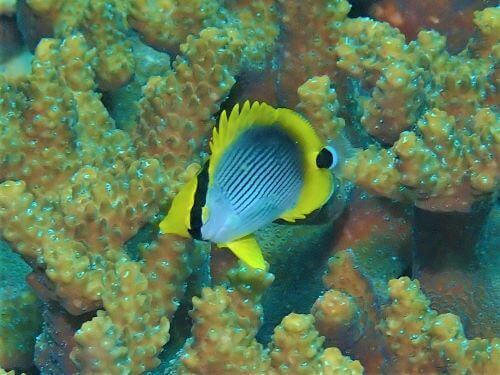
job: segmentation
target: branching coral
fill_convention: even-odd
[[[279,2],[281,6],[281,20],[284,26],[283,41],[283,56],[282,67],[279,72],[279,82],[281,93],[288,106],[296,104],[296,82],[303,82],[312,77],[327,74],[331,75],[335,72],[336,58],[334,47],[338,40],[338,36],[335,31],[336,27],[341,24],[346,18],[351,6],[346,0],[324,1],[311,0],[298,2],[284,0]]]
[[[165,309],[156,306],[156,312],[160,311],[164,314],[158,316],[150,311],[153,302],[162,303],[163,301],[170,303],[169,299],[153,301],[147,278],[141,271],[139,264],[128,261],[119,262],[115,263],[115,270],[108,271],[103,280],[104,287],[103,300],[104,311],[98,311],[97,317],[85,323],[75,335],[76,347],[70,356],[83,374],[91,374],[96,372],[115,373],[119,374],[125,372],[141,373],[147,369],[156,367],[160,362],[156,357],[161,348],[168,340],[169,321]]]
[[[109,89],[116,88],[128,81],[133,73],[134,63],[131,47],[131,42],[126,37],[128,27],[126,19],[128,8],[128,1],[106,1],[102,0],[96,1],[81,0],[69,1],[47,1],[31,0],[26,2],[36,14],[44,18],[52,27],[54,36],[58,38],[66,38],[77,32],[82,32],[91,46],[96,48],[96,59],[93,63],[99,84],[102,89]]]
[[[230,272],[229,277],[232,283],[232,289],[227,289],[221,286],[211,289],[207,288],[203,290],[201,298],[195,297],[193,301],[194,310],[190,313],[195,323],[192,329],[193,338],[187,344],[184,349],[185,353],[181,357],[179,373],[202,374],[210,373],[227,374],[261,373],[269,368],[269,359],[265,359],[263,346],[254,339],[262,318],[262,308],[259,303],[262,293],[273,280],[272,275],[266,273],[261,270],[253,270],[246,267],[241,267]]]
[[[456,118],[440,110],[436,109],[426,112],[424,116],[418,123],[418,131],[403,132],[390,150],[378,150],[372,147],[362,151],[346,164],[345,172],[358,183],[382,195],[397,199],[411,198],[416,200],[416,205],[432,210],[444,211],[457,210],[468,210],[475,199],[483,194],[493,193],[498,185],[499,137],[500,132],[498,116],[490,109],[482,108],[468,121],[465,129],[460,130]]]
[[[212,123],[212,116],[234,83],[234,77],[244,64],[261,64],[274,39],[271,35],[266,43],[254,46],[247,60],[241,55],[243,28],[252,25],[252,12],[243,11],[246,18],[240,28],[208,28],[196,36],[191,36],[179,47],[182,53],[163,77],[153,77],[144,88],[144,98],[140,103],[139,126],[130,134],[116,128],[95,90],[98,80],[100,89],[113,88],[123,83],[133,65],[127,65],[128,40],[120,41],[124,31],[122,20],[128,8],[124,4],[86,3],[77,8],[70,7],[71,3],[41,3],[34,1],[29,4],[37,11],[51,17],[56,35],[62,36],[82,30],[63,40],[43,39],[36,48],[32,74],[17,86],[1,81],[2,94],[9,100],[2,100],[2,182],[0,189],[2,235],[37,269],[39,281],[45,272],[47,280],[33,282],[40,295],[57,300],[71,313],[79,314],[101,308],[96,317],[82,326],[75,336],[75,347],[71,357],[83,373],[121,371],[115,364],[121,361],[124,371],[141,372],[158,364],[157,354],[168,339],[169,319],[176,310],[185,279],[190,271],[188,264],[189,243],[163,236],[142,251],[139,260],[132,260],[122,245],[173,196],[180,183],[198,170],[193,162],[199,161]],[[89,16],[101,21],[90,29]],[[117,38],[117,44],[109,43],[105,37]],[[166,123],[171,134],[161,133]],[[177,129],[180,135],[176,141],[172,129]],[[118,67],[113,59],[123,59]]]
[[[301,101],[297,104],[297,109],[303,113],[311,122],[319,134],[325,141],[329,139],[338,138],[345,125],[345,119],[338,117],[339,105],[336,92],[332,85],[330,78],[327,76],[316,76],[309,79],[296,90]]]
[[[233,29],[224,30],[213,28],[207,28],[196,37],[191,36],[186,44],[180,45],[185,57],[178,57],[174,64],[174,70],[163,77],[152,77],[144,88],[144,96],[140,103],[140,112],[139,123],[134,135],[140,153],[147,156],[159,158],[165,167],[169,177],[175,177],[180,180],[191,177],[193,170],[188,168],[188,164],[181,164],[180,159],[190,162],[186,155],[198,155],[204,148],[210,130],[213,125],[211,115],[216,111],[221,100],[228,92],[241,65],[241,49],[243,41],[239,37],[239,33]]]
[[[494,192],[498,185],[498,140],[499,126],[498,115],[488,105],[495,96],[494,66],[491,62],[498,42],[489,38],[487,31],[478,37],[489,52],[481,57],[471,57],[476,53],[473,49],[465,50],[459,55],[454,56],[445,51],[445,40],[434,32],[420,32],[417,41],[404,46],[401,38],[388,49],[388,53],[401,52],[382,64],[403,61],[409,71],[420,73],[420,78],[410,81],[425,83],[417,90],[422,99],[404,100],[408,104],[422,103],[421,110],[411,110],[412,117],[404,120],[379,121],[380,127],[387,127],[393,132],[392,140],[397,140],[391,149],[381,150],[372,147],[362,151],[349,162],[345,171],[346,175],[365,188],[391,198],[414,200],[418,206],[437,211],[468,210],[476,199]],[[352,69],[359,51],[349,45],[350,53],[339,46],[339,66],[350,70],[351,74],[357,74]],[[366,126],[366,101],[361,100],[365,113],[360,121]],[[481,17],[482,12],[486,14],[492,12],[487,9],[477,13],[476,21],[489,17]],[[399,134],[401,130],[411,128],[416,125],[415,129]],[[405,90],[413,86],[401,82]],[[371,101],[378,95],[375,87]],[[344,56],[354,59],[349,62],[343,60]],[[405,93],[399,93],[398,97],[404,97]],[[377,160],[368,164],[366,160]],[[383,92],[397,92],[392,89]],[[492,23],[488,18],[484,23]],[[414,60],[407,61],[412,55]],[[405,123],[404,128],[397,127]],[[371,133],[377,137],[381,134]],[[380,177],[373,175],[375,171]]]
[[[370,5],[370,9],[369,14],[378,20],[389,22],[393,26],[401,30],[409,40],[415,39],[419,31],[423,29],[433,29],[446,36],[448,40],[450,49],[457,51],[463,48],[467,43],[473,32],[472,21],[474,11],[489,6],[495,6],[497,2],[489,0],[474,0],[465,2],[461,1],[447,0],[424,0],[417,2],[410,2],[402,0],[383,0]]]
[[[186,1],[161,1],[131,0],[129,20],[132,26],[139,31],[147,43],[158,48],[176,50],[180,44],[184,42],[187,36],[192,34],[196,34],[206,27],[215,25],[218,19],[218,12],[222,7],[222,2],[217,0],[203,1],[198,0]]]
[[[314,327],[314,319],[311,315],[291,314],[285,317],[282,322],[275,330],[272,341],[266,351],[255,339],[262,317],[262,309],[260,302],[262,293],[272,281],[272,276],[260,270],[253,270],[241,266],[230,271],[228,276],[230,284],[228,289],[218,286],[212,289],[204,289],[201,297],[193,300],[194,308],[191,314],[194,320],[193,337],[188,343],[182,358],[179,373],[207,374],[211,373],[224,374],[250,373],[287,374],[311,374],[320,372],[327,374],[343,373],[348,374],[362,374],[362,367],[358,361],[352,361],[347,357],[342,356],[339,350],[335,348],[322,349],[323,340]]]
[[[276,327],[270,347],[271,366],[272,366],[271,374],[312,374],[316,373],[333,374],[345,374],[354,375],[363,373],[363,368],[358,361],[353,361],[348,357],[343,356],[337,348],[322,348],[324,338],[319,336],[318,332],[314,326],[314,319],[312,315],[304,315],[292,313],[285,317],[279,326]]]
[[[316,327],[330,342],[361,360],[370,372],[393,371],[400,373],[442,373],[443,369],[451,373],[497,373],[500,367],[500,347],[497,337],[489,340],[477,338],[470,340],[466,338],[459,318],[451,313],[439,314],[430,308],[430,302],[420,290],[419,283],[406,277],[390,280],[388,284],[388,293],[390,302],[377,303],[366,289],[371,280],[359,272],[358,266],[352,265],[352,255],[342,252],[331,260],[329,272],[325,278],[325,284],[332,288],[319,298],[311,310],[316,318]],[[383,306],[380,313],[378,306]],[[363,338],[357,341],[358,336]]]
[[[409,273],[410,219],[403,207],[361,193],[354,196],[346,213],[334,225],[347,199],[347,188],[334,195],[334,214],[313,229],[307,224],[274,237],[274,227],[257,234],[279,277],[299,268],[317,281],[309,303],[282,306],[271,313],[275,334],[260,338],[266,290],[271,290],[272,275],[240,266],[222,278],[223,266],[207,276],[205,259],[198,257],[195,277],[204,289],[192,287],[193,301],[191,334],[174,360],[169,355],[175,348],[167,346],[179,304],[186,312],[190,303],[182,299],[192,267],[193,242],[153,233],[146,239],[135,238],[147,222],[154,223],[183,183],[197,173],[207,151],[207,143],[219,111],[240,97],[251,96],[244,85],[253,74],[265,79],[265,88],[280,87],[274,104],[293,106],[309,120],[323,139],[343,140],[346,133],[362,148],[344,165],[343,175],[373,193],[432,210],[468,210],[476,202],[498,190],[499,122],[497,111],[499,8],[484,9],[473,16],[477,32],[465,50],[455,56],[446,50],[446,40],[435,32],[421,31],[415,41],[407,43],[403,34],[389,25],[369,19],[347,17],[351,7],[347,1],[180,1],[28,0],[19,4],[40,18],[25,17],[20,7],[20,24],[29,40],[29,30],[48,29],[53,38],[42,39],[35,48],[31,72],[18,80],[0,76],[0,233],[34,269],[28,281],[45,304],[43,333],[38,337],[35,362],[42,372],[141,373],[159,366],[181,373],[357,374],[363,372],[425,372],[476,373],[499,372],[498,339],[467,339],[458,317],[450,314],[437,315],[415,281],[397,276]],[[25,327],[34,335],[37,316],[33,293],[16,294],[32,315]],[[310,306],[322,287],[319,268],[332,255],[324,281],[327,290]],[[281,281],[282,290],[301,300],[298,288]],[[30,362],[31,349],[8,355],[23,362]],[[138,41],[177,53],[173,58]],[[22,334],[24,349],[32,345],[32,336]],[[305,242],[317,235],[319,250]],[[0,366],[30,366],[3,362],[0,347]],[[213,256],[211,267],[221,266]],[[14,316],[9,303],[7,316]]]
[[[380,328],[386,337],[393,359],[393,368],[402,373],[440,373],[443,366],[450,373],[456,374],[467,373],[477,374],[496,373],[500,370],[500,343],[498,339],[487,340],[478,338],[469,340],[465,337],[460,319],[455,315],[448,313],[439,315],[429,307],[429,302],[420,290],[418,281],[411,281],[408,277],[389,281],[389,291],[392,303],[384,309],[384,320],[380,323]]]
[[[16,147],[11,143],[2,148],[2,160],[7,178],[20,180],[3,182],[0,188],[2,233],[22,255],[44,270],[59,300],[71,313],[79,314],[103,305],[113,311],[107,286],[124,280],[129,268],[145,281],[153,271],[172,281],[175,286],[162,294],[164,298],[142,297],[153,303],[161,303],[172,307],[172,301],[182,289],[182,280],[187,274],[183,252],[184,244],[170,241],[150,248],[162,252],[163,262],[156,262],[154,255],[148,255],[143,272],[138,263],[130,260],[121,247],[156,212],[161,201],[158,197],[166,182],[158,160],[137,157],[129,136],[115,128],[97,94],[88,90],[94,87],[91,70],[76,69],[83,56],[91,56],[91,50],[86,51],[83,35],[63,42],[47,39],[41,42],[37,49],[30,85],[22,88],[28,95],[4,83],[4,89],[16,100],[7,104],[12,109],[6,111],[2,131],[17,132],[17,137],[1,139],[22,141],[22,147],[32,147],[33,151]],[[161,323],[164,338],[158,339],[154,335],[146,336],[144,340],[160,347],[166,342],[167,311],[174,312],[169,308],[160,309],[162,316],[151,315],[150,311],[136,311],[137,316],[148,314],[152,319],[132,328],[137,330],[152,329]],[[123,341],[120,322],[115,314],[107,318],[107,311],[99,316],[109,325],[117,326],[116,337]],[[151,360],[141,360],[137,366],[153,366],[154,362],[154,351],[146,354]],[[128,349],[133,354],[133,339],[127,339]],[[171,263],[162,264],[169,258],[169,248],[173,251]],[[115,293],[131,293],[130,288],[123,290]],[[45,143],[42,149],[33,146]],[[126,331],[133,337],[135,331]],[[161,270],[166,267],[166,274]]]
[[[306,79],[313,75],[326,74],[334,81],[341,106],[340,116],[356,127],[360,125],[371,137],[372,146],[358,153],[349,163],[344,175],[358,184],[375,193],[398,200],[413,201],[419,206],[438,211],[467,210],[477,200],[495,191],[498,185],[498,125],[498,119],[487,120],[484,111],[493,112],[496,95],[495,63],[498,40],[493,35],[499,20],[495,7],[476,12],[474,19],[478,34],[460,54],[453,55],[446,51],[446,39],[433,31],[421,31],[416,41],[406,43],[404,35],[390,25],[365,18],[345,18],[350,6],[345,1],[327,2],[310,0],[299,5],[291,2],[283,3],[284,41],[283,67],[280,71],[280,92],[291,104],[296,102],[294,89],[288,86],[292,81],[289,77]],[[422,132],[421,125],[433,114],[438,112],[451,120],[441,120],[442,133],[450,136],[448,143],[454,143],[470,162],[449,166],[447,162],[453,155],[443,156],[445,152],[433,150],[443,139],[437,140],[435,146],[429,145],[431,134]],[[395,144],[405,135],[404,131],[412,131],[419,140],[414,153],[400,156]],[[479,127],[481,134],[491,133],[489,138],[482,136],[474,148],[481,147],[486,150],[482,157],[473,156],[477,151],[471,150],[469,138],[477,137]],[[408,173],[402,170],[405,163],[415,165],[425,164],[427,176],[422,176],[414,170]],[[488,172],[482,176],[486,182],[480,189],[472,176],[476,174],[471,165]],[[445,186],[428,181],[423,187],[407,183],[409,178],[414,181],[439,179]],[[315,18],[314,22],[294,22],[304,14]],[[308,31],[308,25],[314,25],[314,30]],[[301,7],[307,7],[307,12],[301,11]],[[298,93],[302,96],[306,86]]]

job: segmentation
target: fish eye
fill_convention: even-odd
[[[316,158],[316,164],[318,168],[331,169],[333,169],[338,163],[338,157],[336,152],[332,147],[328,146],[326,146],[319,152]]]

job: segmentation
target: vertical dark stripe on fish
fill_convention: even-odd
[[[251,149],[246,149],[239,153],[237,153],[237,156],[232,158],[231,159],[227,164],[223,166],[223,168],[220,172],[219,180],[222,184],[226,181],[231,179],[234,175],[234,174],[238,173],[237,162],[245,159],[251,151]]]
[[[272,151],[271,155],[263,155],[254,149],[251,151],[253,152],[252,159],[243,162],[249,164],[248,170],[237,179],[232,185],[228,193],[228,197],[232,200],[240,194],[242,189],[248,185],[252,179],[257,173],[261,174],[261,168],[267,168],[273,161],[272,157],[278,152],[275,150]]]
[[[241,183],[238,192],[233,195],[230,199],[235,199],[232,202],[236,210],[239,204],[240,205],[242,199],[247,199],[251,197],[256,197],[257,191],[255,191],[248,197],[246,195],[250,189],[255,188],[255,186],[265,186],[262,182],[267,176],[268,180],[270,178],[269,174],[274,170],[271,169],[274,160],[272,159],[276,152],[271,155],[266,155],[265,165],[258,165],[254,168],[255,172],[247,179],[246,183]],[[253,177],[257,174],[257,175],[254,179]]]
[[[194,202],[190,212],[190,227],[191,227],[188,231],[192,237],[192,238],[200,240],[202,239],[201,231],[202,223],[202,209],[206,202],[209,178],[208,177],[209,160],[208,159],[200,172],[197,177],[197,186],[194,197]]]
[[[293,161],[289,158],[287,158],[286,161],[286,165],[285,165],[277,172],[280,173],[276,176],[274,176],[273,181],[271,185],[267,184],[262,184],[259,188],[257,197],[260,197],[261,195],[272,194],[273,190],[273,188],[281,182],[287,179],[289,176],[286,171],[290,169],[295,166],[292,165]],[[248,205],[242,208],[243,211]],[[252,202],[248,202],[249,204]]]
[[[251,204],[253,200],[257,199],[262,196],[268,194],[271,190],[272,186],[276,184],[278,180],[281,181],[285,180],[288,177],[285,169],[280,170],[282,171],[278,171],[279,175],[277,176],[273,176],[272,181],[273,184],[270,188],[269,185],[264,184],[260,184],[260,185],[253,195],[247,196],[244,202],[247,203],[245,206],[241,207],[242,204],[238,205],[235,202],[235,209],[243,211],[245,209]],[[290,163],[288,161],[287,168]],[[248,188],[253,187],[252,185]]]
[[[215,174],[215,180],[235,211],[247,220],[252,221],[260,221],[259,217],[270,213],[278,207],[287,209],[288,203],[293,204],[298,197],[302,181],[302,161],[299,148],[292,138],[281,129],[277,127],[256,127],[242,133],[223,157]],[[256,210],[262,214],[248,211],[256,209],[260,203],[262,206]]]

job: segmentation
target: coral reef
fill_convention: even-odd
[[[30,289],[25,280],[26,275],[30,272],[30,269],[17,254],[13,254],[6,243],[2,241],[0,245],[0,366],[7,368],[31,368],[34,349],[34,341],[41,329],[41,303]]]
[[[387,22],[401,30],[409,40],[415,39],[419,31],[423,29],[434,29],[446,37],[448,41],[448,47],[454,52],[458,52],[465,47],[473,32],[472,22],[474,11],[479,10],[485,7],[492,7],[496,5],[495,1],[485,0],[478,1],[448,0],[443,0],[433,1],[425,0],[417,2],[412,2],[396,0],[385,0],[373,3],[368,13],[376,19]]]
[[[50,34],[57,38],[66,38],[77,32],[82,32],[89,45],[95,48],[96,59],[92,62],[100,88],[105,89],[117,88],[129,80],[133,73],[135,63],[132,54],[131,43],[127,38],[127,11],[129,7],[128,1],[85,1],[50,1],[28,0],[27,3],[30,9],[50,27]],[[34,27],[34,25],[27,24],[26,27]]]
[[[202,297],[193,299],[194,308],[191,314],[194,321],[192,330],[193,338],[189,341],[181,358],[179,373],[202,374],[214,373],[221,374],[257,373],[280,374],[305,374],[320,373],[333,374],[337,373],[350,374],[362,374],[362,368],[360,363],[343,356],[337,348],[322,349],[323,341],[314,326],[314,319],[312,315],[292,313],[282,319],[281,324],[276,327],[268,349],[264,349],[255,339],[262,317],[261,294],[273,280],[273,276],[261,270],[253,270],[240,266],[231,270],[228,275],[229,286],[225,288],[221,286],[211,289],[207,288],[202,291]]]
[[[384,310],[384,318],[380,325],[381,330],[385,336],[392,359],[391,368],[398,372],[405,373],[430,373],[438,371],[444,368],[447,373],[476,373],[480,374],[497,373],[500,369],[500,342],[497,338],[490,340],[476,338],[469,341],[465,336],[459,317],[449,313],[437,315],[436,311],[429,308],[429,301],[420,291],[418,281],[412,281],[406,277],[389,281],[389,290],[391,302]]]
[[[360,64],[356,61],[368,61],[360,57],[369,50],[369,42],[357,49],[351,44],[338,46],[339,58],[338,66],[348,70],[351,75],[374,77],[375,84],[370,98],[361,93],[361,116],[360,121],[369,133],[384,143],[392,144],[391,148],[382,148],[377,144],[372,145],[352,158],[346,166],[345,173],[358,184],[369,190],[393,199],[414,201],[417,206],[436,211],[468,211],[475,202],[496,192],[499,180],[498,169],[498,116],[490,105],[495,102],[496,94],[495,66],[494,62],[498,41],[490,37],[488,30],[495,25],[494,10],[487,9],[476,13],[475,22],[479,30],[478,41],[473,40],[468,48],[457,55],[450,55],[445,48],[445,39],[434,32],[420,31],[416,41],[406,45],[403,37],[392,29],[375,24],[372,32],[380,28],[380,35],[392,34],[391,49],[366,63]],[[406,98],[404,106],[396,100],[389,100],[391,95],[397,95],[397,99]],[[481,51],[475,50],[474,44],[481,45]],[[373,164],[367,160],[377,160]]]
[[[371,13],[391,23],[348,15],[357,7],[344,0],[176,1],[172,0],[26,0],[0,2],[0,235],[9,243],[0,247],[0,373],[38,370],[43,373],[118,374],[162,373],[199,374],[296,374],[433,373],[470,374],[500,373],[499,316],[497,244],[500,135],[498,107],[500,8],[467,7],[468,39],[449,42],[436,31],[420,30],[432,20],[398,20],[385,0],[371,7]],[[157,233],[157,225],[180,186],[198,172],[207,155],[207,144],[219,113],[244,98],[269,100],[270,104],[292,107],[304,115],[324,141],[337,148],[341,162],[334,172],[336,189],[328,205],[298,225],[272,224],[255,233],[270,264],[269,272],[247,268],[226,252],[211,251],[195,242]],[[461,19],[446,34],[455,35]]]

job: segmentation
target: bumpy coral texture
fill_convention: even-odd
[[[297,104],[297,109],[304,114],[306,118],[310,120],[313,126],[325,142],[330,139],[339,137],[345,125],[345,120],[338,116],[340,103],[338,101],[336,92],[329,77],[325,76],[316,76],[309,79],[296,90],[301,101]]]
[[[253,270],[241,265],[229,271],[228,277],[229,283],[228,287],[218,286],[212,289],[205,288],[202,293],[202,297],[193,299],[194,308],[191,314],[195,324],[192,329],[193,338],[187,342],[178,372],[183,373],[208,374],[212,373],[225,374],[267,373],[272,374],[310,374],[317,373],[334,374],[338,373],[353,374],[361,374],[363,369],[360,363],[342,355],[337,348],[323,348],[323,339],[314,327],[314,316],[293,313],[285,317],[280,325],[276,327],[270,344],[266,349],[254,339],[262,320],[262,308],[260,300],[262,294],[272,281],[273,277],[261,270]]]
[[[129,40],[125,37],[128,2],[47,2],[29,1],[28,6],[53,26],[53,33],[63,39],[44,39],[37,45],[30,75],[18,84],[0,80],[2,95],[1,107],[2,133],[0,202],[2,235],[35,267],[34,287],[41,296],[58,301],[72,314],[77,315],[98,309],[97,316],[82,325],[75,335],[74,348],[67,346],[66,351],[82,373],[129,371],[142,372],[158,365],[158,354],[168,340],[169,320],[177,308],[189,272],[189,243],[165,235],[143,247],[137,260],[132,259],[123,245],[170,200],[182,183],[196,173],[213,121],[212,117],[234,83],[234,77],[243,65],[262,65],[274,42],[276,31],[260,44],[244,43],[245,27],[268,21],[255,17],[252,11],[241,9],[245,22],[233,22],[234,27],[204,29],[197,35],[191,35],[179,48],[181,54],[163,76],[148,77],[139,106],[138,126],[128,133],[116,127],[96,89],[112,90],[128,80],[134,67]],[[245,45],[253,47],[248,58],[241,56]],[[261,8],[263,3],[255,3],[251,9]],[[152,56],[163,59],[161,54]]]
[[[446,373],[457,374],[500,373],[499,339],[467,338],[467,324],[453,314],[434,311],[416,280],[399,276],[411,272],[412,257],[411,220],[407,207],[414,205],[432,211],[469,211],[476,202],[490,203],[499,188],[500,131],[497,105],[500,9],[491,7],[473,14],[475,34],[462,53],[448,52],[445,38],[433,31],[421,31],[413,42],[391,25],[366,18],[348,18],[351,6],[346,0],[260,1],[28,0],[18,2],[19,26],[33,51],[31,70],[20,77],[0,76],[0,234],[33,269],[28,279],[33,289],[0,289],[0,366],[7,370],[37,366],[46,373],[118,374],[157,371],[196,374],[270,373],[275,374]],[[288,285],[279,296],[280,306],[266,306],[274,328],[264,325],[266,295],[276,287],[272,274],[239,265],[225,273],[236,261],[221,262],[213,253],[211,263],[192,241],[157,233],[157,223],[182,185],[196,174],[207,155],[207,144],[220,110],[251,93],[252,78],[259,76],[273,105],[288,106],[303,114],[324,140],[344,144],[348,136],[358,149],[352,157],[349,147],[338,149],[348,161],[335,172],[338,187],[324,223],[318,227],[309,224],[273,237],[275,228],[257,234],[278,276],[308,269],[309,305],[290,305],[291,296],[300,299],[303,285]],[[346,178],[378,197],[387,197],[404,204],[392,203],[357,189],[350,198]],[[40,327],[39,299],[44,301],[43,327],[35,348],[34,339]],[[293,248],[300,240],[308,255],[296,260]],[[306,240],[322,232],[322,248],[314,248]],[[13,11],[11,2],[3,2],[0,11]],[[184,316],[192,298],[191,321]],[[269,330],[268,344],[260,333]],[[478,329],[486,330],[487,318]]]
[[[469,340],[465,337],[460,319],[451,313],[439,314],[430,308],[428,299],[424,296],[420,290],[418,281],[413,281],[406,277],[389,281],[389,289],[391,304],[384,309],[384,319],[379,326],[387,340],[389,349],[393,357],[392,368],[399,372],[410,373],[437,373],[439,368],[446,368],[449,373],[497,373],[500,369],[500,343],[498,338],[488,340],[477,338]]]
[[[345,18],[350,7],[346,1],[311,1],[301,2],[283,2],[284,46],[283,67],[280,71],[280,92],[286,103],[297,103],[295,92],[289,85],[300,77],[304,81],[314,75],[327,75],[332,79],[342,109],[339,115],[366,134],[366,138],[358,136],[365,150],[361,150],[351,159],[344,172],[348,178],[374,193],[402,201],[413,201],[417,206],[436,211],[468,211],[474,202],[488,196],[498,189],[498,118],[494,105],[497,100],[498,73],[494,62],[498,57],[498,36],[493,32],[498,29],[498,8],[489,8],[476,12],[474,18],[477,34],[462,52],[455,55],[446,51],[446,39],[434,31],[421,31],[415,41],[407,43],[403,34],[387,24],[364,18]],[[406,141],[408,133],[414,135],[405,152],[398,145]],[[299,92],[300,100],[304,95],[305,85]],[[422,164],[425,168],[410,168]],[[307,16],[315,20],[308,22]]]
[[[27,2],[32,11],[47,22],[50,26],[55,37],[66,38],[77,32],[83,33],[90,44],[96,50],[96,59],[93,63],[101,89],[113,89],[118,87],[129,80],[133,73],[135,63],[133,58],[130,41],[126,36],[128,28],[127,20],[128,6],[128,1],[106,1],[102,0],[94,1],[83,0],[65,1],[49,1],[29,0]]]
[[[361,57],[368,45],[340,44],[337,48],[340,59],[337,65],[352,75],[373,77],[374,86],[371,99],[361,93],[361,122],[368,132],[384,143],[392,144],[392,148],[384,149],[374,146],[360,152],[350,161],[345,170],[346,175],[362,186],[378,194],[401,200],[413,200],[417,206],[436,211],[467,211],[475,201],[494,193],[498,187],[499,135],[500,129],[498,115],[492,105],[497,97],[494,61],[499,40],[489,37],[491,28],[498,22],[498,17],[487,17],[494,11],[487,9],[476,13],[475,20],[479,32],[468,48],[458,55],[451,55],[445,50],[445,39],[435,32],[421,31],[416,41],[405,44],[402,36],[391,29],[375,23],[370,33],[380,29],[381,36],[394,34],[390,43],[370,64],[356,62]],[[379,88],[385,93],[392,93],[383,97],[384,102],[393,92],[398,98],[382,103]],[[377,118],[377,112],[394,118]],[[400,114],[391,109],[397,103],[396,109]],[[405,98],[403,103],[397,104],[401,98]],[[419,106],[412,109],[408,105]],[[377,160],[373,164],[367,160]]]

